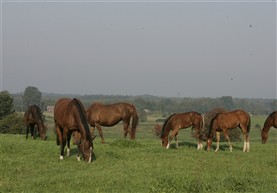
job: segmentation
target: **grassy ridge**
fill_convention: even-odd
[[[243,142],[233,143],[233,152],[229,152],[228,143],[221,143],[221,148],[219,152],[196,151],[196,140],[191,138],[190,129],[179,132],[180,148],[175,150],[174,146],[169,150],[161,149],[160,140],[154,137],[151,131],[154,124],[150,122],[139,125],[136,141],[122,140],[123,134],[121,125],[111,128],[103,128],[106,144],[100,144],[100,138],[96,138],[94,145],[96,159],[90,164],[76,161],[77,147],[72,146],[72,155],[63,160],[59,160],[59,148],[55,143],[54,136],[46,141],[26,139],[24,135],[0,135],[1,171],[0,192],[7,192],[121,192],[244,192],[276,192],[277,186],[276,168],[277,164],[277,149],[276,130],[271,128],[269,142],[263,146],[260,142],[259,131],[252,128],[250,135],[251,148],[249,153],[242,153]],[[253,122],[263,121],[255,118]]]

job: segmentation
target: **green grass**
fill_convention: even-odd
[[[121,124],[111,128],[103,128],[106,144],[101,144],[99,137],[95,139],[94,144],[95,160],[89,164],[83,161],[79,162],[76,159],[77,147],[72,145],[72,155],[63,160],[59,160],[59,148],[55,143],[55,139],[53,135],[46,141],[26,139],[24,135],[0,135],[1,171],[0,192],[125,192],[206,192],[260,192],[266,193],[277,192],[277,148],[276,129],[271,129],[268,143],[264,145],[260,142],[259,132],[252,127],[250,135],[250,153],[242,153],[243,142],[233,143],[233,152],[229,152],[228,143],[221,143],[221,148],[219,152],[196,151],[196,140],[191,138],[190,129],[182,130],[179,134],[180,149],[175,149],[173,144],[172,148],[168,150],[161,148],[160,140],[153,136],[152,129],[155,123],[149,122],[139,124],[136,141],[124,140]],[[254,118],[253,122],[263,122],[263,118]]]

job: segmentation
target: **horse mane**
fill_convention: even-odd
[[[77,108],[81,119],[81,121],[85,129],[86,135],[86,139],[88,140],[92,140],[90,132],[88,125],[87,120],[85,116],[84,110],[81,104],[80,105],[80,101],[75,98],[73,100],[76,105]]]
[[[161,138],[162,137],[165,131],[165,128],[168,122],[176,113],[175,113],[171,115],[165,120],[162,130],[161,134]]]

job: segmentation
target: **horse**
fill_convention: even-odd
[[[43,140],[46,140],[46,127],[43,122],[41,111],[39,107],[35,105],[31,105],[25,113],[23,118],[26,126],[26,139],[28,138],[29,128],[31,131],[31,136],[34,140],[35,138],[35,125],[37,129],[38,129],[40,138]]]
[[[223,132],[225,137],[228,141],[230,152],[232,152],[232,145],[228,134],[228,130],[238,127],[240,128],[243,134],[244,138],[244,143],[243,152],[249,152],[250,147],[249,138],[249,133],[251,125],[251,121],[250,117],[248,113],[242,110],[237,110],[229,112],[224,112],[216,114],[214,118],[212,118],[209,130],[208,129],[207,140],[207,151],[209,151],[211,147],[212,143],[213,135],[216,133],[217,146],[215,151],[219,151],[219,146],[220,132],[224,131]]]
[[[77,144],[79,151],[83,154],[82,156],[86,162],[90,162],[93,154],[93,141],[96,136],[92,137],[90,133],[89,126],[87,122],[85,111],[83,106],[81,102],[77,99],[61,98],[56,103],[54,109],[54,118],[57,136],[57,145],[60,145],[60,160],[64,160],[64,148],[67,141],[69,145],[72,132],[77,131],[81,133],[81,138]],[[79,154],[76,160],[80,160]],[[68,156],[71,149],[68,149]]]
[[[204,118],[200,113],[194,112],[186,112],[184,113],[176,113],[169,116],[164,122],[161,134],[162,146],[167,148],[165,149],[169,149],[171,140],[175,137],[176,144],[176,148],[178,148],[178,141],[177,137],[179,129],[183,129],[185,128],[192,127],[192,129],[195,129],[196,135],[198,139],[198,143],[197,150],[202,150],[203,148],[201,137],[201,133],[203,130],[204,122]],[[170,136],[168,140],[168,138],[169,134],[172,129],[172,131]]]
[[[269,115],[264,123],[264,124],[263,128],[261,132],[262,144],[265,144],[268,138],[268,133],[270,128],[272,127],[277,128],[277,111],[272,112],[270,115]]]
[[[123,121],[124,136],[125,140],[129,132],[131,139],[135,139],[136,129],[138,122],[139,119],[135,106],[131,104],[122,102],[118,102],[120,103],[108,104],[110,105],[105,105],[101,103],[94,103],[87,109],[86,113],[88,121],[93,130],[93,132],[95,127],[96,127],[103,143],[105,143],[102,131],[101,126],[105,126],[109,127],[113,126],[117,124],[121,121]],[[129,128],[130,122],[132,125],[130,131]],[[131,122],[131,118],[132,120],[132,124]]]

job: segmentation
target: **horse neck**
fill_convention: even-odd
[[[268,117],[265,122],[264,125],[263,129],[262,130],[263,133],[268,133],[269,129],[273,126],[273,121],[271,117]]]
[[[171,127],[171,118],[176,114],[174,114],[170,116],[165,122],[162,129],[161,138],[166,137],[169,135]]]

